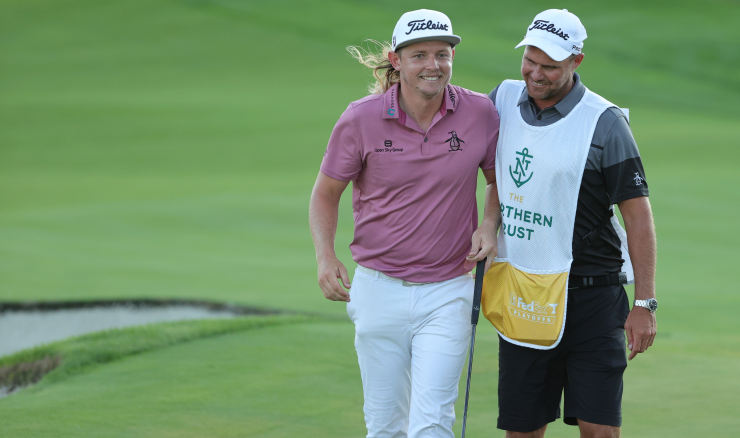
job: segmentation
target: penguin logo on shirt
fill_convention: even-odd
[[[456,132],[454,130],[447,133],[451,135],[451,138],[445,141],[450,143],[450,150],[447,152],[458,151],[462,151],[461,147],[461,143],[465,143],[463,140],[458,137],[457,136]]]

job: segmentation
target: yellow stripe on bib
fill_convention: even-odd
[[[565,312],[567,272],[543,275],[531,274],[518,270],[507,262],[495,262],[485,276],[483,282],[482,309],[485,316],[505,338],[522,343],[550,347],[558,341],[563,327]]]

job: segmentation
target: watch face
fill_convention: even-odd
[[[648,302],[649,308],[651,312],[655,312],[657,309],[657,300],[655,299],[649,299]]]

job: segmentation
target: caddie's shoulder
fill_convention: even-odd
[[[631,132],[628,119],[623,111],[619,107],[613,106],[608,108],[602,113],[597,122],[596,131],[605,134],[618,132],[623,135]]]
[[[620,118],[624,120],[625,122],[630,123],[624,112],[619,107],[613,106],[606,110],[602,116],[605,120],[613,124]]]

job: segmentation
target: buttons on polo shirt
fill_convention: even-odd
[[[425,144],[428,140],[428,137],[425,137],[424,140]]]

